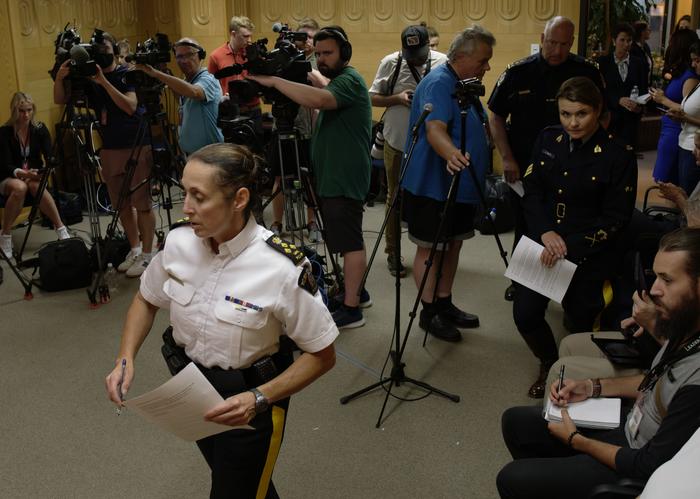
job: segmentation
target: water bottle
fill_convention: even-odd
[[[110,295],[114,293],[118,290],[117,281],[118,277],[117,272],[112,263],[108,263],[107,268],[104,275],[104,284],[109,292]]]
[[[637,100],[639,96],[639,89],[637,85],[634,85],[631,91],[630,97],[633,101],[637,102]]]

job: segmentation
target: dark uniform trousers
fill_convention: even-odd
[[[254,430],[231,430],[199,440],[197,444],[211,470],[211,486],[210,499],[251,499],[258,498],[275,499],[279,497],[271,480],[271,475],[282,441],[289,400],[288,398],[271,405],[268,411],[255,417],[250,423]],[[225,399],[259,385],[259,383],[247,381],[240,370],[209,369],[198,366],[220,395]]]
[[[513,313],[514,321],[519,332],[532,352],[542,363],[547,364],[555,362],[558,358],[558,352],[552,331],[545,318],[545,313],[550,300],[546,297],[521,285],[516,283],[515,299],[513,305]],[[563,300],[562,305],[566,314],[568,329],[573,333],[589,332],[593,330],[596,320],[605,306],[603,290],[604,286],[604,280],[590,280],[579,278],[575,275]]]
[[[497,476],[497,487],[501,498],[516,499],[545,499],[549,498],[586,499],[597,485],[617,482],[622,476],[590,456],[576,452],[552,436],[549,432],[540,407],[511,407],[502,415],[502,431],[504,440],[514,460],[503,468]],[[629,447],[624,434],[624,426],[612,430],[580,429],[581,433],[589,437],[618,446]],[[625,421],[626,413],[621,420]]]

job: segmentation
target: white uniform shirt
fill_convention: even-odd
[[[400,151],[404,149],[407,135],[411,108],[403,105],[396,105],[387,108],[384,118],[384,124],[383,135],[387,143],[393,148]],[[374,80],[369,90],[370,95],[388,95],[391,80],[395,71],[399,52],[395,52],[384,57],[380,63]],[[410,70],[407,61],[402,58],[400,71],[391,95],[395,95],[407,90],[415,90],[417,86],[415,79]],[[446,56],[439,52],[430,50],[431,71],[437,66],[447,61]],[[426,65],[415,67],[417,73],[423,78]]]
[[[169,308],[174,338],[192,360],[206,367],[247,368],[256,360],[278,350],[280,335],[286,333],[304,352],[317,352],[332,344],[338,334],[335,324],[318,291],[313,295],[299,285],[304,263],[298,265],[265,242],[273,233],[257,225],[252,216],[244,229],[233,239],[220,245],[218,255],[212,251],[208,242],[198,237],[189,225],[170,231],[163,251],[155,256],[141,278],[140,292],[148,302],[160,308]]]
[[[645,487],[640,499],[664,499],[668,498],[679,499],[695,499],[700,497],[700,477],[697,472],[697,466],[700,461],[700,430],[696,430],[693,435],[672,459],[663,464],[652,474]]]

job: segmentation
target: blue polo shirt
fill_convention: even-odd
[[[413,99],[409,124],[409,131],[413,128],[427,103],[431,103],[434,109],[428,116],[426,122],[436,120],[445,123],[454,145],[460,147],[461,124],[460,109],[454,96],[457,79],[446,63],[432,70],[418,85]],[[441,201],[446,200],[449,188],[453,177],[446,171],[446,161],[435,152],[427,140],[426,128],[424,124],[419,130],[417,143],[403,181],[402,186],[413,194]],[[488,142],[480,113],[472,105],[467,115],[466,125],[467,129],[466,150],[471,155],[471,166],[475,171],[483,190],[487,168],[490,164]],[[480,200],[471,175],[468,171],[464,170],[461,174],[456,202],[468,204],[479,204]],[[409,132],[404,150],[408,151],[412,138]]]
[[[206,145],[224,141],[222,131],[217,127],[218,109],[221,96],[221,89],[218,81],[205,69],[201,69],[192,79],[189,83],[199,86],[203,89],[206,98],[200,101],[184,97],[180,97],[180,116],[179,141],[181,149],[187,154],[191,154]]]

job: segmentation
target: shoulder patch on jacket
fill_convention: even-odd
[[[301,272],[298,279],[298,286],[307,291],[312,295],[316,294],[318,290],[318,285],[312,271],[311,266],[308,262],[302,266]]]
[[[294,244],[283,240],[278,235],[271,235],[266,241],[267,244],[274,249],[291,260],[296,266],[303,261],[305,257],[304,253]]]

